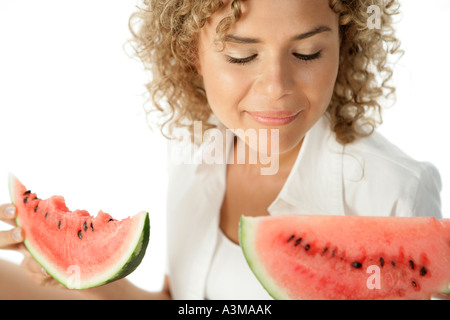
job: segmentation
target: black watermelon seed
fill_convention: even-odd
[[[298,238],[295,243],[295,246],[298,246],[302,240],[302,238]]]
[[[384,260],[381,256],[380,258],[380,266],[383,267],[384,265]]]
[[[30,194],[31,192],[31,190],[28,190],[23,193],[24,196]]]
[[[291,236],[290,237],[287,241],[288,242],[289,242],[294,239],[295,236],[293,235]]]
[[[45,218],[47,218],[48,214],[48,212],[45,213]]]
[[[323,256],[328,250],[328,247],[325,247],[322,253]]]
[[[108,222],[113,221],[115,220],[111,218],[108,220]]]
[[[84,232],[85,231],[87,231],[87,222],[85,221],[83,225]]]
[[[391,261],[392,266],[395,267],[396,267],[396,265],[395,261]]]
[[[78,232],[78,236],[81,240],[83,238],[82,233],[82,232],[80,229]]]
[[[28,197],[24,197],[23,202],[26,203],[27,203]]]
[[[423,266],[420,270],[420,274],[421,276],[425,276],[427,273],[427,269],[424,267]]]
[[[91,230],[94,231],[94,228],[92,223],[91,221],[90,226]]]
[[[59,221],[58,224],[58,229],[60,229],[61,225],[61,221]]]
[[[308,251],[310,249],[310,245],[308,243],[305,247],[305,251]]]
[[[411,283],[413,287],[417,287],[417,285],[415,281],[411,281],[413,282]]]
[[[37,212],[38,206],[37,204],[34,209],[34,212]]]
[[[414,270],[415,266],[413,261],[411,260],[409,260],[409,263],[412,270]]]
[[[352,263],[352,267],[356,268],[357,269],[361,268],[362,266],[362,264],[356,261]]]
[[[334,257],[336,252],[336,249],[333,249],[331,255],[331,257]]]

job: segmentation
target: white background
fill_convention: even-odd
[[[0,0],[0,182],[0,203],[10,203],[7,185],[7,172],[12,172],[29,188],[37,192],[41,199],[55,194],[64,195],[69,209],[86,209],[94,215],[101,209],[119,219],[132,215],[142,210],[150,211],[151,226],[151,241],[143,263],[130,277],[131,281],[147,290],[158,290],[161,286],[165,263],[165,216],[166,158],[164,141],[157,130],[152,131],[147,127],[143,107],[147,77],[139,62],[125,54],[124,45],[129,38],[128,19],[135,8],[135,1],[112,0],[78,1],[50,0]],[[395,82],[398,87],[397,104],[384,113],[384,123],[379,130],[415,159],[433,162],[441,172],[443,185],[442,197],[444,217],[450,218],[450,156],[449,151],[450,103],[448,99],[450,66],[448,32],[450,28],[450,0],[402,0],[402,16],[398,18],[398,33],[406,53],[398,65]],[[20,263],[19,253],[0,251],[0,258]],[[5,225],[0,224],[0,229],[7,229]]]

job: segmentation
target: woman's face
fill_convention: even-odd
[[[325,112],[331,99],[338,70],[339,60],[339,35],[338,16],[330,9],[328,0],[249,0],[242,3],[242,16],[227,32],[224,51],[219,51],[220,45],[215,44],[216,27],[223,18],[231,14],[230,0],[227,0],[224,8],[214,14],[201,31],[199,35],[199,57],[197,68],[203,79],[209,104],[216,117],[229,129],[254,129],[279,129],[279,152],[283,153],[294,149],[302,140],[307,132]]]

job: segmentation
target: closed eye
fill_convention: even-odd
[[[233,64],[237,64],[244,65],[250,62],[256,58],[259,55],[255,54],[253,55],[248,57],[242,58],[237,58],[229,56],[226,56],[228,62]],[[310,61],[318,59],[321,57],[322,51],[318,51],[317,53],[310,55],[306,55],[297,53],[293,53],[294,56],[298,59],[304,61]]]
[[[318,59],[321,57],[322,51],[318,51],[317,53],[310,55],[306,55],[297,53],[293,53],[294,56],[299,59],[305,61],[310,61]]]
[[[257,54],[254,54],[254,55],[244,58],[236,58],[229,56],[227,56],[227,60],[229,63],[238,64],[244,65],[250,62],[255,58],[257,57]]]

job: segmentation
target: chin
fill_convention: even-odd
[[[300,147],[303,140],[303,136],[293,138],[292,135],[284,138],[279,133],[279,131],[271,131],[276,129],[269,129],[265,131],[259,131],[258,140],[248,139],[248,136],[246,140],[245,140],[250,149],[264,155],[277,154],[281,154],[289,152],[294,150]],[[240,137],[242,141],[244,137]],[[267,134],[263,133],[267,131]]]
[[[298,138],[294,140],[290,137],[290,138],[283,141],[280,139],[279,147],[278,148],[278,153],[281,154],[293,151],[294,150],[300,148],[301,145],[303,140],[303,137],[298,137]]]

